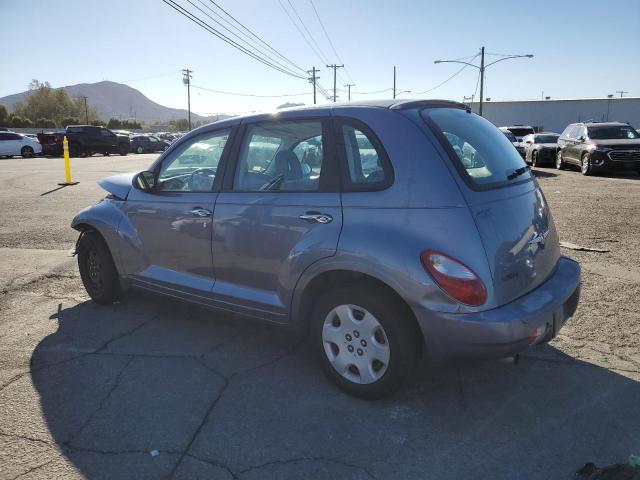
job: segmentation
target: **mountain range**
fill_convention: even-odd
[[[145,96],[139,91],[127,85],[109,81],[102,81],[95,83],[84,83],[62,87],[71,98],[86,96],[88,102],[99,114],[102,119],[107,120],[113,117],[125,119],[133,118],[148,124],[159,122],[164,123],[180,118],[187,118],[188,114],[187,110],[167,107],[154,102]],[[12,111],[16,103],[24,101],[30,92],[26,91],[0,98],[0,104],[4,105],[8,111]],[[192,122],[205,121],[213,121],[226,116],[214,117],[204,117],[191,112]]]

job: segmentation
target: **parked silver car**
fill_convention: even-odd
[[[79,268],[87,292],[98,303],[110,303],[132,286],[310,332],[310,341],[327,376],[349,393],[366,398],[380,398],[398,389],[421,355],[435,361],[453,357],[507,357],[553,338],[577,307],[580,288],[580,265],[561,255],[555,226],[539,185],[509,141],[496,127],[458,103],[431,100],[334,105],[228,119],[196,129],[177,141],[145,172],[112,176],[99,183],[110,193],[103,201],[78,213],[71,226],[81,232],[77,245]]]

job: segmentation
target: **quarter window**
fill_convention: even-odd
[[[206,134],[190,141],[173,156],[162,163],[158,177],[156,190],[168,192],[207,192],[212,190],[219,163],[228,140],[231,131],[225,131]]]
[[[344,145],[348,172],[350,182],[354,185],[363,185],[378,184],[387,182],[388,176],[385,170],[382,157],[372,141],[362,130],[347,124],[341,126],[341,134]]]
[[[320,187],[320,180],[323,164],[323,134],[321,121],[299,121],[295,122],[272,122],[249,125],[240,151],[238,163],[235,174],[233,188],[236,191],[318,191]]]

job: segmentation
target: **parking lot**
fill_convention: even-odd
[[[70,252],[77,235],[68,225],[75,212],[105,196],[95,181],[115,173],[146,168],[156,156],[151,154],[72,159],[75,186],[58,187],[64,176],[62,158],[0,159],[0,307],[0,478],[237,478],[516,479],[572,479],[575,471],[589,461],[601,465],[624,461],[640,448],[640,176],[585,177],[574,171],[535,169],[563,241],[608,252],[562,250],[582,263],[583,295],[576,314],[551,344],[523,354],[518,365],[497,361],[433,368],[426,361],[409,387],[387,400],[371,402],[351,398],[330,384],[315,365],[307,339],[284,330],[143,293],[129,292],[119,304],[105,308],[88,300]]]

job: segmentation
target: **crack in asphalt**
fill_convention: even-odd
[[[187,453],[186,456],[187,456],[201,462],[206,463],[219,468],[223,469],[229,473],[233,479],[239,479],[238,473],[235,472],[231,467],[224,463],[216,460],[211,460],[202,458],[195,455],[191,453]]]
[[[125,363],[116,377],[112,386],[104,397],[100,401],[96,408],[82,424],[78,430],[68,441],[64,442],[66,445],[73,448],[72,442],[80,435],[93,419],[104,407],[104,406],[114,392],[120,385],[120,381],[124,373],[134,360],[136,358],[131,356]]]
[[[308,461],[318,461],[330,463],[360,470],[364,472],[369,478],[376,480],[376,477],[365,467],[333,458],[318,456],[303,456],[284,460],[275,460],[241,470],[240,475],[256,470],[262,469],[274,465],[283,465]]]
[[[16,476],[11,478],[11,480],[16,480],[42,468],[56,460],[56,458],[53,458],[44,463],[37,466],[31,468],[24,472],[23,472]]]

